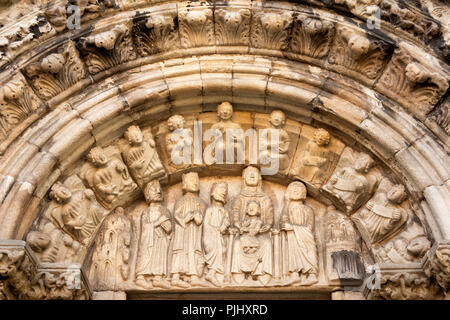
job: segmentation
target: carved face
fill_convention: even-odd
[[[233,114],[233,109],[231,104],[227,102],[224,102],[218,106],[217,113],[219,118],[223,120],[230,120]]]
[[[158,181],[154,181],[147,184],[145,188],[144,193],[146,199],[148,203],[155,202],[162,202],[163,200],[163,196],[160,184]]]
[[[168,127],[169,130],[172,131],[179,129],[183,129],[185,125],[185,118],[180,115],[175,115],[169,118],[167,123]]]
[[[395,185],[394,187],[390,189],[387,193],[387,196],[388,200],[394,203],[399,204],[405,200],[407,196],[405,192],[405,189],[403,185]]]
[[[86,158],[93,164],[98,167],[101,167],[106,165],[108,160],[108,158],[104,152],[102,148],[98,147],[93,147]]]
[[[64,65],[65,61],[63,55],[59,54],[51,54],[43,59],[41,63],[41,67],[46,71],[55,74],[59,73],[62,68]]]
[[[104,48],[108,50],[112,50],[114,48],[116,35],[113,31],[108,31],[95,36],[95,45],[99,48],[103,47]]]
[[[414,239],[408,244],[407,249],[408,253],[409,253],[415,257],[422,257],[428,250],[430,246],[430,242],[424,237],[419,237]]]
[[[348,44],[350,49],[350,51],[352,58],[357,59],[368,52],[370,47],[370,41],[366,38],[362,36],[358,35],[355,35],[349,38]]]
[[[31,231],[27,236],[27,242],[30,246],[33,251],[37,252],[41,252],[49,246],[51,241],[50,236],[44,233],[36,231]]]
[[[427,77],[426,73],[424,71],[420,66],[419,64],[413,62],[408,64],[405,69],[405,74],[408,79],[412,82],[417,83],[421,83],[425,81]]]
[[[135,126],[130,126],[125,133],[125,136],[128,141],[132,144],[138,145],[142,143],[143,139],[143,135],[139,127]]]
[[[261,177],[258,169],[254,167],[249,167],[244,170],[244,172],[243,177],[246,185],[249,186],[257,186],[259,183],[261,179]]]
[[[215,200],[221,202],[225,204],[228,192],[228,186],[226,183],[222,182],[218,183],[215,183],[212,188],[211,193],[211,197]]]
[[[329,144],[331,138],[329,133],[325,129],[319,128],[321,129],[317,129],[314,133],[314,141],[320,146],[325,146]]]
[[[269,121],[273,127],[278,128],[284,126],[285,122],[285,116],[283,112],[278,110],[276,110],[271,113]]]
[[[50,194],[50,198],[54,199],[57,202],[61,204],[65,203],[70,199],[72,195],[70,190],[66,187],[60,183],[57,183],[52,186]]]
[[[296,181],[297,182],[293,182],[288,186],[287,191],[288,199],[296,201],[300,200],[304,200],[306,199],[306,195],[307,193],[305,185],[303,183]]]
[[[367,173],[370,169],[373,164],[373,160],[369,155],[365,154],[360,154],[356,160],[354,164],[354,169],[358,172],[363,173]]]
[[[195,193],[199,191],[200,190],[199,187],[200,187],[199,178],[197,173],[188,173],[183,175],[183,190],[186,192],[193,192]]]
[[[258,202],[252,201],[248,203],[246,212],[248,216],[259,216],[260,214],[260,206]]]

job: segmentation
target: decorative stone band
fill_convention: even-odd
[[[410,263],[406,264],[382,264],[375,268],[374,273],[366,279],[364,286],[364,294],[367,299],[407,300],[419,300],[438,299],[443,296],[441,287],[431,278],[424,272],[422,263]]]
[[[91,299],[92,293],[84,273],[79,264],[56,263],[46,264],[38,264],[37,260],[29,246],[24,241],[18,240],[0,240],[0,299]]]
[[[442,243],[436,242],[428,253],[424,258],[424,269],[426,273],[430,278],[434,278],[438,284],[442,287],[447,295],[450,288],[450,243]]]

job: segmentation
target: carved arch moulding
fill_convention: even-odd
[[[189,297],[206,293],[232,297],[239,292],[268,292],[306,298],[314,296],[339,299],[448,299],[450,286],[450,189],[449,6],[437,0],[403,1],[392,0],[276,1],[239,0],[221,1],[20,1],[0,9],[0,299],[43,299],[150,298],[156,295],[182,294]],[[210,135],[224,133],[229,129],[245,131],[246,139],[218,140]],[[276,149],[261,147],[265,130],[276,137]],[[221,163],[213,161],[219,153],[236,155],[236,161]],[[266,171],[274,160],[279,165],[275,173]],[[254,153],[270,162],[253,161]],[[177,162],[174,153],[189,161]]]

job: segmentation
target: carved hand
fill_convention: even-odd
[[[262,226],[259,232],[262,233],[268,232],[270,230],[271,226],[269,225],[266,225]]]

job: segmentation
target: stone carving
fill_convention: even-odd
[[[97,203],[93,191],[84,187],[80,179],[76,176],[72,176],[63,183],[57,182],[51,187],[50,197],[53,201],[51,206],[47,212],[47,217],[57,226],[76,240],[84,245],[88,244],[93,234],[104,217],[107,212]]]
[[[94,192],[99,203],[108,209],[112,209],[117,206],[124,204],[137,188],[136,184],[131,178],[126,166],[124,164],[117,156],[108,156],[105,150],[100,147],[93,147],[87,156],[87,160],[89,161],[89,166],[82,176],[88,185]]]
[[[328,53],[335,34],[335,28],[332,22],[308,16],[298,15],[295,20],[292,34],[292,38],[290,48],[293,52],[319,59],[325,57]]]
[[[361,261],[360,254],[361,250],[360,245],[360,240],[351,220],[344,214],[338,211],[333,206],[329,206],[326,216],[326,232],[325,236],[326,242],[326,267],[329,281],[336,281],[340,283],[344,281],[361,281],[364,275],[364,266]]]
[[[172,152],[178,155],[180,159],[184,159],[185,157],[189,160],[192,160],[193,152],[193,134],[191,128],[185,128],[185,124],[186,122],[183,116],[179,115],[175,115],[170,117],[167,121],[167,125],[170,132],[166,136],[166,148],[168,155],[168,159],[169,165],[177,169],[180,169],[188,167],[188,165],[184,163],[177,164],[173,162]],[[181,141],[184,147],[179,149],[174,149]],[[186,137],[181,134],[181,130],[186,130]],[[184,150],[190,150],[190,154],[184,154]]]
[[[286,119],[285,115],[282,111],[278,110],[274,110],[270,115],[269,122],[270,128],[278,133],[278,148],[275,148],[275,146],[271,146],[270,143],[261,150],[263,150],[260,154],[261,159],[267,158],[269,163],[273,163],[277,157],[278,158],[279,168],[278,172],[282,174],[286,172],[289,168],[290,162],[289,151],[291,143],[291,139],[288,133],[284,128],[285,127]],[[269,131],[267,139],[272,142]],[[272,154],[271,150],[278,150],[273,153]]]
[[[128,142],[121,145],[122,155],[131,175],[142,190],[148,182],[156,178],[159,178],[165,176],[165,170],[161,162],[156,148],[156,144],[150,131],[145,135],[141,132],[140,128],[136,126],[130,126],[125,133],[124,136],[127,141]]]
[[[448,295],[448,291],[450,288],[450,246],[447,244],[442,244],[436,243],[433,248],[428,254],[427,261],[425,262],[424,269],[426,273],[429,277],[434,277],[439,285],[440,285],[446,294]]]
[[[381,242],[394,235],[404,226],[408,218],[408,212],[399,205],[406,201],[407,196],[403,185],[395,185],[388,189],[381,190],[381,184],[380,187],[375,195],[364,207],[364,208],[351,217],[359,227],[359,229],[365,239],[366,243],[376,244]]]
[[[320,128],[315,130],[314,133],[313,140],[308,141],[304,150],[302,150],[300,154],[294,158],[294,162],[290,171],[293,176],[317,186],[321,185],[331,173],[332,166],[334,155],[330,147],[331,135],[324,129]]]
[[[388,53],[388,46],[385,42],[378,40],[370,39],[364,34],[348,27],[341,27],[338,30],[334,45],[329,58],[329,62],[332,64],[341,66],[363,75],[370,79],[375,79],[385,64],[385,58]]]
[[[372,158],[368,155],[364,153],[358,153],[353,161],[349,159],[347,155],[342,157],[334,173],[325,186],[322,187],[321,192],[330,193],[337,208],[349,214],[353,213],[357,209],[369,199],[373,193],[378,182],[378,177],[367,173],[375,164]]]
[[[272,49],[279,50],[283,50],[287,48],[289,39],[290,31],[293,20],[292,13],[287,11],[279,12],[260,11],[258,12],[253,12],[252,22],[251,43],[253,47],[258,48]]]
[[[352,13],[356,16],[367,19],[368,17],[373,15],[374,14],[379,10],[379,6],[382,1],[383,0],[335,0],[334,3],[339,4],[345,5],[351,13]]]
[[[449,86],[448,79],[442,74],[431,66],[428,66],[414,58],[416,56],[409,49],[403,48],[397,48],[383,75],[378,82],[381,90],[389,90],[395,93],[396,97],[402,101],[405,107],[409,109],[415,115],[422,119],[431,111],[442,96],[447,90]]]
[[[89,73],[95,74],[131,60],[135,60],[137,56],[134,50],[130,34],[130,28],[124,24],[120,24],[107,31],[86,37],[82,37],[79,42],[79,47],[88,69]]]
[[[272,200],[262,191],[262,179],[259,170],[255,167],[250,166],[243,170],[243,184],[240,193],[234,201],[232,206],[233,228],[232,232],[236,234],[239,233],[234,241],[233,248],[233,256],[231,268],[233,279],[239,284],[243,283],[246,277],[251,276],[252,278],[256,277],[264,286],[271,280],[273,273],[273,254],[272,245],[269,232],[274,222],[274,214]],[[259,222],[253,220],[253,228],[249,228],[247,217],[250,211],[255,211],[259,211],[258,220],[261,220],[263,225],[258,229]],[[246,247],[246,241],[242,239],[242,234],[251,232],[255,233],[253,242],[258,245],[253,248]],[[254,212],[250,214],[256,215]]]
[[[248,45],[249,39],[251,11],[247,9],[239,9],[223,8],[215,10],[214,14],[215,20],[215,31],[216,41],[218,45]]]
[[[211,189],[211,204],[206,210],[203,223],[203,235],[202,239],[206,266],[208,270],[205,279],[216,286],[222,286],[221,282],[218,280],[217,275],[221,275],[222,279],[229,270],[226,269],[229,265],[226,254],[227,250],[225,235],[230,227],[229,211],[223,206],[227,203],[228,185],[224,182],[215,182]],[[227,245],[231,246],[232,242]]]
[[[199,179],[198,174],[193,172],[182,175],[182,181],[184,196],[176,202],[173,215],[174,219],[174,235],[172,247],[171,280],[172,286],[186,288],[190,286],[208,286],[208,283],[201,279],[204,267],[204,260],[202,252],[202,236],[203,222],[206,205],[198,196],[199,190]],[[189,279],[189,283],[181,279],[182,276]]]
[[[213,13],[212,9],[206,8],[189,8],[184,10],[179,10],[178,16],[180,25],[179,26],[182,47],[186,48],[200,46],[215,45]]]
[[[120,283],[120,279],[125,280],[129,279],[130,273],[130,267],[129,263],[130,255],[131,233],[131,222],[126,216],[122,207],[118,207],[105,221],[98,235],[98,241],[92,256],[92,264],[90,268],[90,283],[98,290],[117,290],[121,289]]]
[[[17,74],[8,82],[0,88],[0,142],[6,139],[13,128],[24,121],[40,106],[41,102],[35,95],[26,82],[25,78],[21,74]]]
[[[53,53],[45,57],[39,61],[31,64],[26,69],[26,74],[35,90],[42,99],[47,100],[57,95],[79,81],[86,77],[85,69],[78,52],[73,42],[69,41],[64,47],[61,47],[58,53]]]
[[[136,284],[141,287],[146,288],[156,287],[163,288],[170,288],[169,282],[164,279],[168,274],[168,257],[169,245],[172,229],[172,225],[170,213],[167,208],[162,205],[163,197],[161,187],[158,181],[155,180],[150,182],[145,186],[144,193],[148,206],[141,214],[140,223],[140,233],[136,266]]]
[[[177,17],[173,14],[162,14],[156,15],[157,14],[149,16],[135,24],[133,28],[133,37],[136,48],[140,56],[146,56],[169,50],[173,50],[180,46],[178,32],[177,33],[178,27]]]
[[[447,98],[447,100],[441,104],[442,105],[438,108],[431,114],[430,119],[434,122],[436,122],[450,137],[450,98]]]
[[[49,2],[45,9],[44,13],[46,18],[57,32],[61,32],[65,30],[67,25],[66,7],[65,6],[55,5]]]
[[[288,284],[310,285],[317,282],[318,266],[317,250],[314,233],[315,225],[315,219],[313,209],[304,203],[307,193],[305,185],[298,181],[290,183],[286,191],[286,203],[283,214],[281,218],[281,229],[283,233],[285,248],[283,252],[283,265],[286,264],[284,270],[288,272]]]

